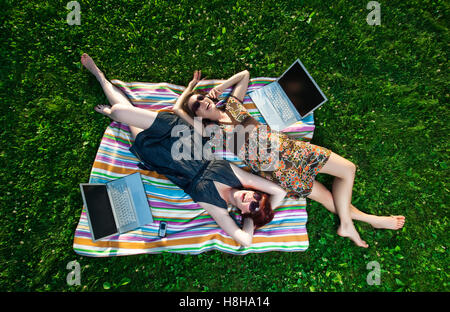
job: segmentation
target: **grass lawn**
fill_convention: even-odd
[[[101,291],[105,290],[145,291],[449,291],[448,165],[449,99],[448,41],[449,5],[447,1],[381,1],[381,25],[370,26],[366,21],[368,1],[188,1],[109,1],[81,0],[81,25],[67,25],[67,1],[22,1],[2,0],[1,5],[0,115],[2,128],[0,135],[0,291]],[[253,77],[277,77],[297,58],[301,59],[330,100],[315,113],[316,129],[312,143],[324,146],[355,163],[358,167],[353,192],[353,205],[368,213],[406,216],[406,226],[400,231],[375,230],[366,224],[355,222],[361,236],[371,247],[363,249],[336,235],[338,219],[317,203],[308,201],[309,250],[301,253],[270,253],[235,256],[219,252],[209,252],[195,256],[168,254],[105,258],[92,258],[76,255],[72,249],[73,237],[81,212],[82,202],[78,184],[87,181],[100,140],[109,120],[93,111],[93,106],[108,102],[94,77],[82,68],[79,59],[83,52],[89,53],[109,77],[127,81],[168,82],[186,86],[195,69],[200,69],[210,78],[226,78],[246,68]],[[81,264],[81,286],[69,286],[66,282],[68,263],[74,260]],[[369,285],[367,263],[377,261],[381,267],[380,285]],[[319,175],[318,180],[331,187],[332,177]]]

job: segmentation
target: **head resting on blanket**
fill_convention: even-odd
[[[207,96],[207,93],[198,90],[194,90],[194,91],[187,95],[186,100],[182,104],[183,109],[189,116],[193,118],[198,116],[203,118],[203,122],[207,124],[216,121],[220,116],[220,111],[225,109],[225,107],[216,108],[217,99],[214,99]]]
[[[268,223],[273,219],[274,215],[270,202],[270,197],[268,194],[258,191],[248,189],[240,190],[233,189],[232,196],[237,207],[241,211],[242,217],[248,217],[253,218],[254,224],[257,228],[262,226]]]

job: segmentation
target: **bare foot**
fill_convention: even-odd
[[[107,105],[101,105],[101,104],[94,107],[95,111],[109,117],[111,114],[111,107]]]
[[[360,238],[359,234],[355,228],[353,224],[349,225],[351,226],[344,227],[343,225],[340,225],[337,231],[337,234],[342,237],[347,237],[351,239],[356,245],[360,247],[367,248],[369,247],[367,243]]]
[[[376,218],[371,224],[374,228],[379,229],[387,229],[396,230],[401,229],[404,225],[405,221],[405,217],[403,216],[377,216]]]
[[[98,79],[99,79],[103,76],[104,76],[93,60],[88,54],[84,53],[81,57],[81,62],[83,66],[87,69]]]

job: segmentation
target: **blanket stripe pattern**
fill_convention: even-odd
[[[274,218],[270,223],[255,231],[252,245],[247,248],[239,246],[229,235],[225,233],[209,215],[185,193],[164,176],[152,171],[141,170],[138,166],[138,161],[129,150],[133,143],[128,126],[114,121],[107,128],[103,136],[90,173],[89,183],[104,183],[135,172],[140,172],[154,220],[152,223],[133,231],[103,239],[93,243],[84,206],[75,232],[73,246],[75,252],[80,255],[94,257],[103,257],[142,254],[153,254],[165,252],[188,254],[198,254],[212,250],[216,250],[237,255],[274,251],[296,252],[306,250],[309,244],[306,226],[307,219],[306,200],[286,198],[281,206],[276,208]],[[123,82],[119,80],[111,81],[125,93],[133,105],[142,108],[157,111],[170,110],[185,87],[166,83]],[[314,129],[313,115],[285,130],[288,134],[304,141],[311,141]],[[244,105],[252,115],[261,122],[266,123],[248,95],[244,98]],[[263,77],[250,80],[248,93],[275,80]],[[207,91],[219,84],[224,80],[204,80],[196,87]],[[246,169],[242,161],[234,155],[223,151],[224,158]],[[164,239],[158,236],[158,231],[161,220],[168,222],[167,235]],[[239,213],[231,208],[230,213],[238,223],[240,220]],[[230,94],[231,89],[227,89],[223,94],[224,98]]]

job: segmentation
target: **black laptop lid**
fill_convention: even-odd
[[[304,116],[309,112],[321,104],[325,99],[320,92],[309,75],[302,67],[299,62],[295,62],[291,68],[278,80],[278,82],[294,105],[302,117]]]
[[[95,240],[117,233],[117,229],[114,218],[110,202],[107,191],[106,185],[82,185],[83,190],[88,212],[89,217],[91,225],[91,230]]]

